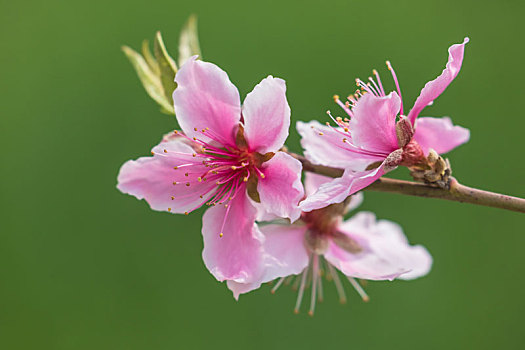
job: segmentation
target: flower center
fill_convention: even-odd
[[[241,134],[237,147],[224,145],[218,137],[214,137],[214,133],[209,128],[201,129],[194,128],[195,131],[207,137],[189,137],[178,131],[174,131],[173,136],[185,138],[187,144],[191,146],[195,152],[189,156],[188,162],[174,166],[174,170],[178,172],[177,178],[181,178],[181,172],[189,180],[183,184],[187,186],[197,186],[201,183],[208,182],[215,183],[216,186],[199,186],[198,189],[202,188],[202,191],[191,192],[183,197],[198,196],[202,199],[190,212],[205,204],[211,206],[224,204],[227,209],[221,228],[220,235],[221,236],[230,208],[230,202],[242,191],[246,190],[246,184],[251,179],[264,179],[265,175],[260,168],[262,164],[267,158],[249,150]],[[178,181],[174,181],[173,185],[178,185]],[[208,143],[205,139],[211,139]],[[172,196],[173,200],[178,199]]]

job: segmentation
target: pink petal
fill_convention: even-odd
[[[208,269],[218,281],[230,280],[240,283],[252,283],[259,278],[262,270],[263,254],[262,246],[264,238],[255,224],[256,211],[247,197],[245,191],[240,191],[230,203],[230,209],[226,217],[227,208],[223,205],[213,206],[206,211],[203,217],[203,225],[202,232],[204,241],[203,260]],[[224,221],[223,236],[220,237],[221,229]]]
[[[154,155],[150,157],[144,157],[126,162],[120,169],[117,188],[122,192],[132,195],[139,199],[145,199],[153,210],[164,211],[170,211],[174,213],[190,212],[204,202],[211,194],[210,190],[217,186],[213,183],[205,182],[198,182],[197,177],[201,175],[196,173],[205,173],[208,169],[201,163],[201,159],[192,157],[194,150],[186,144],[180,138],[166,142],[162,142],[153,149]],[[174,167],[184,164],[193,164],[191,173],[187,178],[183,169],[174,170]],[[174,186],[173,181],[179,183]],[[185,185],[190,182],[190,186]],[[203,194],[203,198],[198,197]]]
[[[266,225],[259,228],[265,237],[264,245],[264,269],[258,280],[252,283],[246,284],[228,281],[228,288],[234,293],[234,297],[238,299],[239,294],[245,293],[255,289],[259,288],[262,283],[266,283],[280,277],[299,274],[307,267],[309,259],[307,251],[304,245],[304,237],[306,226],[292,225]]]
[[[305,189],[307,195],[315,193],[319,188],[322,185],[331,181],[332,178],[309,172],[306,172],[305,175],[304,185]],[[362,204],[364,196],[362,192],[358,192],[353,195],[352,199],[346,208],[347,213],[348,212],[355,209]]]
[[[339,230],[357,242],[363,250],[359,253],[352,254],[340,248],[332,242],[325,254],[325,258],[347,276],[372,280],[391,280],[395,278],[410,279],[420,277],[428,273],[432,264],[432,258],[426,249],[420,245],[410,246],[400,226],[390,221],[384,220],[376,221],[374,213],[362,212],[340,225]]]
[[[281,79],[268,76],[259,83],[245,98],[242,109],[242,113],[244,118],[244,130],[246,139],[251,150],[261,153],[275,152],[283,146],[288,134],[290,123],[290,108],[287,102],[285,81]]]
[[[386,155],[399,148],[397,140],[395,122],[400,109],[401,100],[396,92],[391,92],[388,96],[380,97],[368,93],[359,99],[352,111],[354,115],[351,119],[349,128],[352,136],[353,144],[359,147]]]
[[[470,134],[469,130],[460,126],[454,126],[450,118],[446,117],[441,118],[421,117],[416,120],[414,140],[418,142],[426,155],[431,147],[433,149],[439,154],[443,154],[448,152],[460,145],[467,142],[470,138]]]
[[[235,133],[241,117],[240,97],[237,88],[230,82],[227,73],[214,64],[197,60],[195,56],[187,61],[176,74],[175,80],[177,87],[173,94],[175,113],[180,126],[186,135],[198,138],[206,142],[210,141],[209,137],[203,135],[200,131],[208,127],[210,136],[224,145],[235,146]]]
[[[382,161],[385,157],[382,155],[369,154],[365,152],[360,152],[354,147],[349,146],[342,139],[350,139],[350,136],[341,129],[325,126],[316,121],[312,121],[308,123],[297,122],[296,127],[301,137],[301,144],[304,149],[304,154],[307,159],[316,164],[355,170],[364,170],[368,165],[377,161]]]
[[[313,210],[322,208],[335,203],[339,203],[349,196],[366,187],[375,181],[385,173],[385,165],[381,164],[379,167],[368,171],[354,172],[346,169],[342,176],[320,186],[318,191],[312,195],[310,195],[303,201],[299,205],[302,211],[308,212]]]
[[[266,211],[277,216],[289,218],[293,222],[299,218],[300,214],[300,210],[298,206],[299,201],[304,197],[304,189],[301,180],[302,165],[298,160],[283,152],[277,152],[270,160],[264,163],[261,169],[266,178],[259,178],[257,188],[262,205]]]
[[[445,68],[440,76],[429,82],[425,85],[411,110],[408,115],[408,119],[414,124],[415,121],[420,112],[427,106],[433,102],[447,87],[455,78],[458,74],[461,68],[464,55],[464,46],[469,42],[469,38],[465,38],[463,42],[464,43],[452,45],[449,49],[449,58]]]

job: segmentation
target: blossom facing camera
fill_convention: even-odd
[[[227,74],[214,64],[196,60],[196,56],[191,58],[180,68],[175,77],[177,87],[173,94],[174,110],[182,131],[176,131],[164,138],[161,143],[152,149],[152,156],[126,162],[122,167],[118,176],[118,189],[139,199],[145,199],[153,210],[187,214],[205,205],[210,207],[203,216],[204,261],[208,269],[219,281],[230,280],[242,283],[250,283],[259,274],[260,262],[263,258],[262,244],[264,240],[254,221],[258,215],[272,215],[296,220],[300,214],[298,203],[305,195],[301,181],[302,166],[299,161],[279,150],[287,139],[290,122],[290,109],[286,99],[286,88],[284,80],[270,76],[264,79],[249,93],[241,106],[238,89],[230,82]]]
[[[454,79],[460,71],[464,54],[464,46],[470,40],[466,37],[463,43],[452,45],[449,49],[448,63],[440,76],[426,84],[409,113],[405,114],[399,82],[391,64],[387,60],[387,65],[392,75],[397,90],[386,94],[377,71],[373,71],[375,78],[370,77],[368,82],[356,79],[359,89],[343,103],[337,95],[333,98],[349,117],[335,118],[328,112],[337,126],[323,125],[315,121],[308,123],[297,122],[297,128],[302,137],[301,142],[307,158],[314,163],[329,166],[345,168],[343,176],[321,186],[318,191],[300,204],[302,210],[308,211],[320,208],[330,204],[342,202],[348,196],[366,187],[388,172],[400,166],[415,167],[423,169],[432,167],[427,157],[432,153],[446,153],[469,140],[469,130],[459,126],[454,126],[449,118],[418,117],[421,111],[438,97]]]
[[[376,280],[413,279],[426,275],[431,268],[432,258],[423,246],[410,246],[400,226],[390,221],[384,220],[377,221],[374,214],[369,212],[362,212],[343,222],[343,215],[348,211],[358,206],[362,200],[362,194],[348,198],[345,202],[331,205],[325,208],[302,213],[301,218],[294,224],[272,224],[261,226],[260,230],[264,237],[263,248],[265,252],[265,269],[258,283],[245,284],[229,281],[228,285],[236,298],[241,294],[257,288],[263,283],[278,279],[272,290],[272,294],[284,283],[288,284],[292,283],[298,291],[295,312],[299,312],[306,289],[311,287],[309,315],[313,315],[317,299],[323,299],[323,276],[334,282],[341,303],[347,302],[344,287],[337,271],[342,273],[366,302],[369,298],[356,279]],[[322,184],[330,179],[311,173],[306,173],[305,185],[307,193],[312,193]]]

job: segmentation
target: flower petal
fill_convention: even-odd
[[[362,212],[341,224],[339,230],[357,243],[363,249],[361,252],[352,254],[344,250],[332,242],[325,254],[325,258],[347,276],[372,280],[391,280],[395,278],[410,279],[420,277],[428,273],[432,264],[432,258],[426,249],[420,245],[410,246],[400,226],[393,222],[385,220],[376,221],[374,213]]]
[[[304,197],[304,189],[301,180],[302,165],[298,160],[283,152],[278,152],[268,161],[263,163],[262,170],[266,178],[259,178],[257,189],[262,205],[266,211],[277,216],[289,218],[293,222],[299,218],[300,214],[300,210],[298,206],[299,201]]]
[[[290,109],[286,97],[286,85],[284,80],[268,76],[259,83],[246,97],[243,104],[242,111],[244,122],[244,131],[246,139],[251,150],[261,153],[274,152],[278,150],[283,146],[288,134],[290,123]]]
[[[227,73],[214,64],[197,60],[195,56],[186,62],[177,73],[175,79],[177,86],[173,94],[175,113],[180,126],[186,135],[198,138],[209,143],[211,137],[223,145],[230,146],[235,146],[235,133],[241,117],[241,112],[239,92],[229,79]],[[210,137],[205,136],[200,130],[208,128]]]
[[[228,281],[228,288],[233,292],[236,300],[240,294],[259,288],[262,283],[266,283],[280,277],[299,274],[307,267],[309,259],[307,251],[304,245],[304,237],[306,226],[292,225],[266,225],[259,227],[265,238],[263,246],[264,252],[264,269],[258,280],[255,282],[247,284]]]
[[[385,165],[381,164],[379,167],[368,171],[356,172],[346,170],[342,176],[320,186],[318,191],[312,195],[309,195],[305,200],[301,202],[299,206],[301,210],[307,212],[325,207],[331,204],[342,202],[349,196],[366,187],[375,181],[385,173]]]
[[[240,191],[229,204],[229,210],[223,205],[212,206],[204,213],[202,232],[204,241],[203,260],[208,269],[218,281],[230,280],[240,283],[252,283],[259,278],[262,270],[263,254],[262,246],[264,239],[255,222],[256,211],[249,201],[245,191]],[[223,236],[220,237],[221,229],[224,221]]]
[[[469,38],[465,38],[463,42],[464,43],[452,45],[449,49],[449,58],[445,68],[440,76],[426,84],[422,90],[413,107],[408,114],[408,119],[412,122],[413,126],[417,117],[422,110],[436,99],[447,87],[455,78],[460,71],[464,55],[464,46],[469,42]]]
[[[367,93],[359,99],[352,111],[354,115],[350,120],[349,127],[352,137],[353,144],[359,147],[386,155],[399,148],[396,133],[396,118],[400,110],[401,100],[396,92],[392,92],[388,95],[383,97],[374,96],[372,93]]]
[[[309,172],[305,172],[305,177],[304,184],[306,195],[313,194],[318,190],[320,186],[331,181],[332,178]],[[362,192],[358,192],[353,195],[352,199],[346,208],[345,213],[355,209],[361,205],[363,201],[363,197],[364,197]]]
[[[140,199],[145,199],[153,210],[164,211],[170,211],[174,213],[190,212],[198,207],[208,199],[216,185],[209,182],[198,182],[197,177],[209,170],[201,163],[202,159],[193,157],[194,150],[180,138],[165,142],[162,142],[151,150],[155,154],[151,157],[144,157],[126,162],[120,169],[117,188],[122,192],[132,195]],[[185,177],[186,170],[180,169],[175,170],[174,167],[183,164],[192,164],[190,173]],[[189,182],[190,186],[186,186]]]
[[[439,154],[443,154],[448,152],[460,145],[467,142],[470,138],[470,134],[469,130],[460,126],[454,126],[450,118],[446,117],[441,118],[423,117],[417,118],[414,139],[420,145],[424,152],[427,156],[430,148],[434,149]]]
[[[355,170],[364,170],[368,165],[378,161],[382,161],[385,157],[382,155],[375,155],[365,151],[361,151],[357,148],[346,144],[343,139],[350,140],[351,136],[339,128],[335,128],[322,125],[317,121],[312,121],[308,123],[297,122],[296,127],[301,137],[301,144],[304,149],[304,154],[307,159],[316,164]]]

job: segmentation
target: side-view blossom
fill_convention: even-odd
[[[343,215],[348,211],[358,206],[362,200],[362,194],[358,194],[341,203],[333,204],[325,208],[302,213],[301,218],[294,224],[272,224],[259,226],[264,238],[263,247],[266,267],[256,283],[246,284],[229,281],[228,285],[237,299],[240,294],[257,288],[263,283],[278,279],[272,290],[273,293],[284,283],[290,283],[295,279],[294,285],[299,290],[294,312],[299,312],[305,290],[311,285],[311,297],[309,314],[313,314],[317,298],[323,298],[323,287],[322,276],[334,281],[341,303],[346,302],[346,295],[337,270],[343,274],[366,302],[368,297],[356,279],[377,280],[392,280],[396,278],[408,280],[420,277],[428,273],[432,264],[432,258],[423,246],[410,246],[400,226],[391,221],[383,220],[377,221],[374,214],[369,212],[361,212],[343,222]],[[322,184],[330,180],[326,177],[306,172],[305,186],[307,193],[312,193]]]
[[[269,76],[261,81],[246,98],[242,107],[238,90],[230,81],[227,74],[214,64],[197,60],[193,56],[178,71],[175,78],[177,87],[173,94],[174,108],[182,132],[176,131],[165,137],[152,151],[152,156],[126,162],[122,167],[118,176],[118,189],[139,199],[145,199],[153,210],[188,214],[204,205],[210,206],[203,216],[204,262],[212,274],[220,281],[228,280],[249,284],[259,273],[263,256],[262,244],[264,239],[254,222],[259,211],[296,221],[300,214],[298,203],[305,196],[301,180],[302,167],[299,161],[279,150],[287,139],[290,120],[290,109],[286,99],[286,86],[283,80]]]
[[[378,73],[374,70],[375,80],[371,76],[368,83],[357,78],[356,83],[361,88],[344,103],[335,95],[334,100],[346,113],[349,117],[331,117],[337,126],[325,126],[315,121],[308,123],[297,122],[297,128],[302,137],[301,143],[305,151],[305,156],[312,162],[323,165],[344,168],[345,172],[342,176],[320,187],[319,191],[301,203],[302,210],[309,211],[334,203],[340,203],[348,196],[366,187],[383,175],[399,166],[416,167],[423,170],[434,167],[437,154],[445,153],[469,140],[469,130],[459,126],[454,126],[449,118],[418,117],[421,111],[438,97],[454,79],[460,71],[464,54],[464,46],[469,41],[466,37],[463,43],[452,45],[449,49],[448,63],[440,76],[426,84],[409,113],[405,115],[398,79],[390,63],[386,63],[391,73],[397,90],[386,94]],[[439,171],[445,174],[445,162],[440,158]]]

